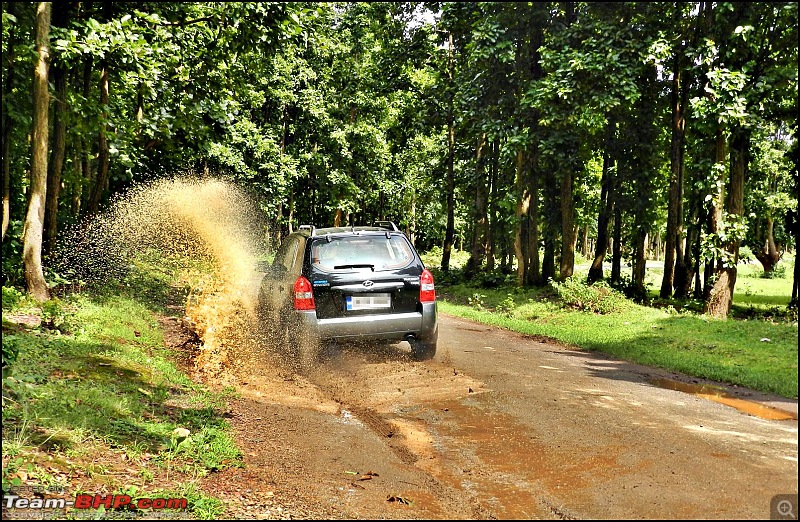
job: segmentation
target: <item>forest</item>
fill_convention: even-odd
[[[780,269],[782,256],[798,245],[798,3],[794,2],[2,2],[2,162],[3,178],[2,285],[24,286],[35,299],[48,300],[54,272],[49,259],[67,229],[100,213],[113,199],[135,185],[178,175],[224,178],[252,192],[265,218],[273,244],[302,224],[357,225],[390,218],[403,228],[420,251],[441,249],[441,271],[448,272],[455,249],[470,252],[461,277],[493,272],[512,276],[521,288],[572,277],[578,254],[591,262],[587,282],[606,280],[640,296],[644,291],[646,261],[657,257],[665,262],[660,297],[702,299],[705,313],[721,318],[729,315],[740,259],[757,258],[767,274]],[[798,265],[794,263],[793,305],[798,301]]]

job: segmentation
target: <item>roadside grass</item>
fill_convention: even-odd
[[[780,264],[776,274],[771,278],[764,277],[763,267],[757,261],[741,262],[737,268],[737,280],[731,308],[731,317],[735,319],[749,319],[754,318],[773,319],[791,319],[792,314],[787,313],[786,306],[791,299],[792,277],[795,260],[793,256],[786,254]],[[663,275],[663,268],[647,268],[646,279],[650,298],[656,300]]]
[[[625,360],[793,398],[797,398],[798,376],[798,331],[796,314],[769,314],[778,299],[784,312],[791,292],[791,280],[742,277],[736,284],[751,283],[750,292],[735,295],[739,307],[755,310],[757,319],[719,320],[707,317],[687,306],[660,303],[661,308],[642,306],[624,298],[615,291],[593,289],[580,282],[581,273],[572,280],[545,288],[522,289],[511,286],[488,288],[463,283],[443,284],[437,279],[440,311],[530,335],[545,336],[583,349],[603,352]],[[446,283],[448,277],[439,275]]]
[[[13,296],[12,289],[3,288],[3,418],[2,491],[29,486],[76,493],[136,493],[132,497],[153,497],[168,491],[189,499],[188,511],[180,514],[198,518],[214,518],[223,512],[222,502],[202,494],[196,484],[206,474],[242,464],[240,451],[235,445],[224,413],[232,390],[211,391],[189,380],[171,361],[175,355],[165,347],[162,330],[155,315],[169,313],[169,304],[187,291],[168,284],[169,275],[145,266],[133,271],[123,283],[98,291],[76,293],[54,299],[40,308],[20,295]]]

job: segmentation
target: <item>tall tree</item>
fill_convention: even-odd
[[[37,7],[35,39],[37,59],[34,71],[33,96],[34,102],[31,171],[31,184],[28,208],[23,233],[23,262],[27,291],[34,298],[41,301],[49,299],[49,292],[44,276],[42,264],[42,241],[47,183],[48,144],[49,122],[48,112],[50,99],[48,81],[48,76],[50,60],[49,39],[52,6],[50,2],[40,2]]]
[[[704,1],[700,6],[701,13],[694,16],[687,12],[689,7],[686,2],[678,2],[673,9],[674,46],[672,61],[671,100],[671,112],[670,172],[668,197],[667,224],[665,239],[664,272],[660,292],[662,298],[671,297],[675,288],[676,294],[682,294],[689,274],[684,255],[684,166],[685,137],[689,95],[689,89],[691,82],[689,56],[695,46],[700,24],[696,21],[702,18],[702,11],[706,5]],[[694,30],[685,20],[695,20]],[[691,41],[687,36],[687,32],[692,32],[695,36]]]
[[[790,104],[796,115],[797,55],[797,3],[747,4],[722,5],[715,20],[715,30],[720,32],[723,45],[716,51],[717,65],[708,74],[709,82],[719,120],[727,124],[729,131],[728,143],[730,154],[729,170],[714,199],[715,209],[711,238],[717,259],[713,269],[712,284],[705,303],[705,312],[715,317],[727,317],[731,306],[737,275],[740,242],[745,238],[747,229],[744,211],[745,183],[750,164],[753,128],[764,118],[778,117],[786,118],[784,98],[794,99]],[[771,96],[776,110],[764,103],[765,96]],[[791,93],[784,90],[787,86],[793,86]]]

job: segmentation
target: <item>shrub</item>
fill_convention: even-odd
[[[25,294],[13,287],[2,286],[2,310],[11,310],[17,307],[18,304],[25,298]]]
[[[584,281],[575,277],[570,277],[562,282],[552,281],[550,283],[564,304],[575,309],[601,314],[606,314],[624,310],[628,304],[623,294],[612,288],[606,283],[602,281],[589,285]]]
[[[20,342],[17,336],[9,334],[4,334],[2,337],[2,359],[3,377],[7,376],[11,367],[18,357],[20,349]]]
[[[782,279],[786,277],[786,264],[780,263],[774,266],[772,272],[763,271],[760,277],[766,279]]]
[[[513,298],[512,294],[508,293],[506,298],[495,307],[496,311],[505,315],[510,316],[515,308],[516,304]]]
[[[41,304],[41,310],[42,326],[52,330],[56,330],[62,333],[70,333],[70,326],[69,321],[70,315],[68,304],[56,297],[54,297]]]
[[[468,302],[471,307],[477,310],[482,310],[484,307],[484,300],[487,296],[483,294],[475,293],[468,298]]]

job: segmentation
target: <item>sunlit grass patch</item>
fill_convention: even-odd
[[[241,465],[241,455],[232,438],[228,423],[222,416],[231,392],[217,393],[195,384],[178,370],[170,360],[171,352],[164,347],[163,335],[149,305],[127,294],[123,288],[118,295],[74,295],[61,300],[66,318],[62,330],[40,326],[21,326],[5,320],[16,313],[31,314],[41,313],[23,299],[3,312],[4,343],[11,338],[19,348],[18,356],[3,372],[3,490],[22,485],[65,488],[68,492],[79,486],[90,492],[110,491],[133,483],[145,493],[156,487],[186,487],[210,472]],[[214,499],[198,494],[195,508],[190,501],[189,514],[207,518],[218,512]],[[178,442],[174,433],[181,428],[189,435]]]

